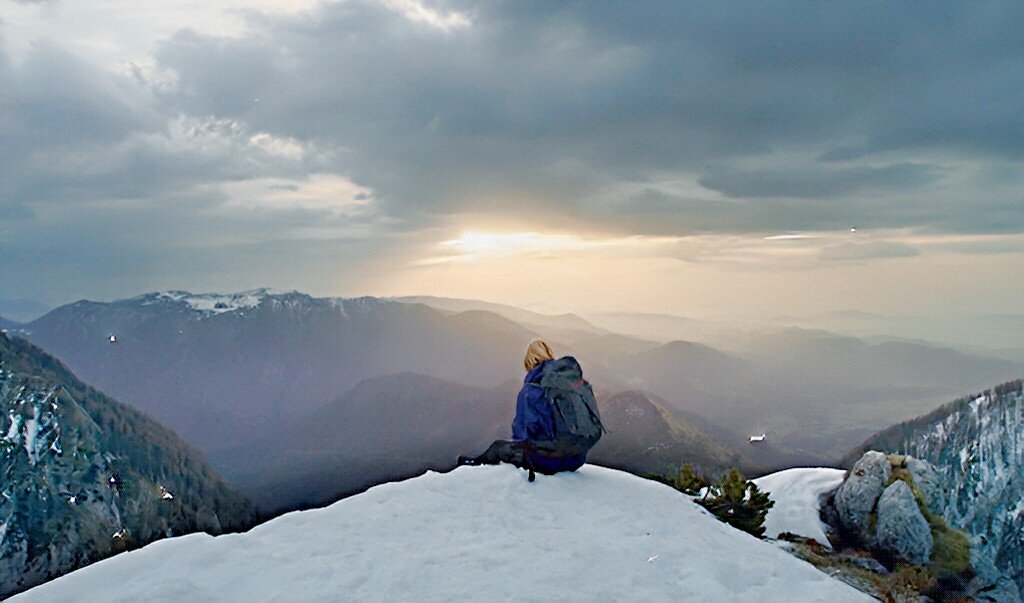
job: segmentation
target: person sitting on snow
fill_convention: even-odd
[[[574,471],[584,464],[588,450],[598,442],[604,431],[591,385],[583,378],[581,366],[573,357],[567,356],[556,360],[550,346],[542,340],[535,340],[528,346],[524,361],[524,367],[527,373],[517,399],[516,414],[512,424],[512,440],[497,440],[482,454],[476,458],[459,457],[459,464],[473,465],[507,463],[529,470],[529,480],[534,481],[535,471],[550,475],[564,471]]]

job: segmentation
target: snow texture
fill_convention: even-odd
[[[382,485],[323,509],[287,514],[245,533],[213,537],[201,533],[159,541],[144,548],[96,563],[15,597],[12,601],[205,601],[464,600],[805,601],[872,601],[869,597],[770,544],[723,524],[673,488],[614,470],[585,465],[580,471],[527,482],[523,471],[504,465],[491,467],[462,467],[448,474],[431,473],[403,482]]]
[[[821,521],[819,500],[821,496],[839,487],[843,482],[846,473],[843,469],[823,468],[795,468],[778,472],[753,480],[761,490],[768,492],[771,499],[775,504],[769,511],[765,522],[766,536],[770,538],[777,538],[780,533],[787,532],[808,538],[812,538],[827,548],[832,548],[826,534],[826,525]]]

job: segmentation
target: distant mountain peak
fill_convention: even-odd
[[[172,290],[147,293],[124,301],[141,303],[142,305],[165,304],[183,304],[193,310],[209,314],[218,314],[254,308],[261,304],[267,298],[284,296],[298,292],[283,292],[268,288],[259,288],[251,290],[233,293],[195,293],[179,290]]]
[[[276,307],[288,307],[315,306],[335,308],[345,314],[347,310],[357,310],[395,302],[371,296],[362,296],[353,298],[337,297],[316,297],[295,290],[289,291],[282,291],[270,288],[259,288],[250,290],[228,293],[211,292],[197,293],[181,290],[168,290],[145,293],[131,298],[115,301],[111,305],[152,306],[163,306],[179,308],[198,313],[204,316],[211,316],[255,309],[266,304],[272,304]],[[73,305],[99,303],[84,300]]]

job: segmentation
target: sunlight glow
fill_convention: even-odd
[[[567,234],[550,234],[534,232],[500,233],[468,230],[455,239],[443,241],[439,244],[442,256],[421,260],[418,265],[430,265],[462,260],[473,260],[487,258],[507,258],[515,256],[552,257],[562,252],[582,253],[586,252],[645,253],[653,249],[678,243],[680,239],[675,237],[650,237],[638,236],[611,238],[589,238]]]
[[[780,235],[766,236],[762,239],[768,241],[787,240],[799,240],[812,239],[817,237],[809,235],[801,234],[784,234]]]
[[[460,253],[486,255],[512,255],[525,252],[529,252],[574,249],[583,249],[593,245],[582,239],[568,235],[545,235],[534,232],[506,233],[494,233],[474,231],[463,233],[459,238],[442,242],[441,247]]]

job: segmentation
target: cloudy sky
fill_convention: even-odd
[[[614,308],[694,315],[808,313],[847,309],[933,316],[1019,312],[1024,303],[1024,8],[1021,2],[923,3],[429,2],[425,0],[31,1],[0,0],[0,297],[38,299],[53,305],[81,298],[111,299],[159,289],[230,291],[265,286],[328,295],[435,294],[567,309]]]

